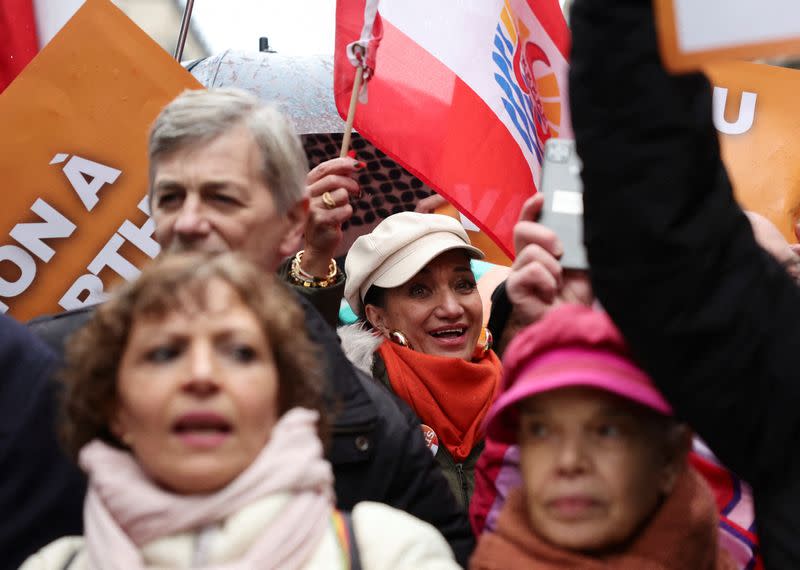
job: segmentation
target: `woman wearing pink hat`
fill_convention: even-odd
[[[511,493],[500,514],[495,532],[483,534],[469,566],[474,569],[526,568],[639,569],[687,569],[708,570],[734,567],[727,553],[718,547],[716,506],[708,486],[686,463],[692,437],[687,427],[672,417],[671,409],[645,373],[632,361],[622,337],[606,314],[583,306],[562,305],[522,332],[505,351],[503,390],[487,416],[487,433],[497,441],[519,444],[522,487]]]
[[[483,422],[498,389],[500,378],[500,362],[490,347],[490,338],[483,327],[483,308],[470,263],[471,258],[483,258],[483,253],[472,245],[459,221],[444,215],[404,212],[387,217],[369,234],[359,237],[349,251],[346,261],[345,297],[353,310],[362,319],[360,324],[339,329],[345,351],[354,363],[370,373],[409,405],[421,420],[423,432],[457,499],[466,508],[474,488],[474,468],[483,447]]]

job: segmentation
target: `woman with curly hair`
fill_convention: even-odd
[[[334,509],[332,466],[322,457],[326,427],[316,351],[304,332],[302,312],[282,285],[244,259],[228,254],[212,257],[196,255],[165,257],[146,269],[137,281],[123,285],[70,344],[65,375],[67,387],[63,432],[66,445],[90,477],[84,510],[85,536],[63,538],[47,546],[23,565],[24,570],[43,569],[234,568],[457,568],[446,542],[432,526],[378,503],[359,503],[349,515]]]

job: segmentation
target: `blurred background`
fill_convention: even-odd
[[[285,55],[304,55],[333,54],[334,43],[335,0],[303,0],[290,2],[270,0],[195,0],[191,28],[184,51],[183,60],[197,59],[227,50],[258,51],[260,37],[268,38],[269,48]],[[111,0],[169,53],[174,53],[182,16],[187,0]],[[40,45],[44,44],[82,4],[84,0],[35,0],[37,18],[45,23],[41,32]],[[560,0],[563,6],[568,7],[574,0]]]

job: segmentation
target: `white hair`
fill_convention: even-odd
[[[157,117],[151,129],[148,149],[150,168],[150,197],[152,198],[155,166],[160,158],[177,150],[208,142],[228,132],[238,125],[245,125],[253,136],[261,152],[263,180],[272,193],[278,211],[283,214],[304,197],[306,176],[308,171],[308,161],[299,137],[288,120],[275,106],[264,103],[251,93],[236,88],[218,88],[206,90],[186,90],[166,106]]]

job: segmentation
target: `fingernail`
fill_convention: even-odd
[[[350,150],[349,152],[348,150],[347,156],[354,159],[355,157],[356,159],[356,154],[355,150]]]
[[[356,161],[354,165],[354,168],[358,170],[364,169],[363,168],[367,165],[362,161]]]

